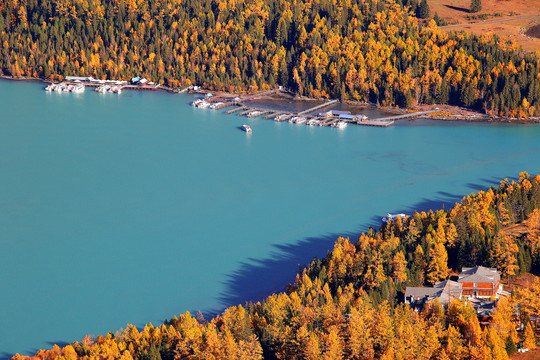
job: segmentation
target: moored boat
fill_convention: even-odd
[[[347,125],[347,123],[343,121],[339,121],[334,123],[330,126],[332,127],[339,128],[345,128]]]

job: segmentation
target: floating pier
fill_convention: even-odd
[[[282,114],[286,114],[284,112],[280,112],[272,111],[270,113],[264,116],[264,119],[270,119],[270,118],[278,116]]]
[[[390,121],[407,118],[420,116],[423,115],[440,111],[437,107],[435,110],[431,110],[418,112],[414,112],[401,115],[390,116],[371,120],[372,121]]]
[[[239,106],[236,108],[225,111],[225,114],[232,114],[239,111],[243,111],[248,110],[248,108],[244,106]]]
[[[392,126],[394,125],[394,121],[393,120],[387,121],[389,120],[382,120],[379,119],[375,120],[366,120],[354,122],[356,123],[354,124],[367,126],[386,127]]]
[[[329,101],[300,112],[296,115],[300,115],[298,116],[305,114],[321,109],[332,105],[338,102],[337,98],[333,100]]]

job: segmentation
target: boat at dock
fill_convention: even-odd
[[[85,88],[86,87],[82,84],[76,84],[78,85],[73,85],[71,89],[71,92],[76,93],[80,93],[84,92]]]
[[[288,121],[290,123],[296,123],[296,121],[297,121],[299,117],[295,116],[291,117]]]
[[[257,110],[249,112],[246,116],[249,118],[251,118],[256,117],[261,115],[263,113],[260,111]]]
[[[343,128],[347,127],[347,123],[343,121],[338,121],[336,122],[331,124],[331,127],[340,128],[340,129]]]
[[[252,133],[252,129],[249,125],[245,124],[244,123],[241,127],[243,131],[244,131],[249,134]]]
[[[310,119],[306,124],[310,126],[312,126],[319,125],[320,121],[321,120],[315,119]]]
[[[215,110],[216,109],[220,108],[224,103],[222,102],[216,102],[218,103],[214,103],[210,105],[210,108]]]
[[[305,117],[298,117],[296,121],[296,124],[306,124],[307,120]]]

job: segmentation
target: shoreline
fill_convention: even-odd
[[[397,119],[398,122],[405,121],[414,121],[418,119],[445,121],[473,122],[482,123],[523,124],[535,124],[540,123],[540,117],[515,118],[511,117],[492,116],[472,109],[464,108],[458,106],[445,104],[441,105],[437,104],[431,105],[423,104],[408,108],[381,107],[374,104],[360,102],[348,100],[342,101],[338,99],[338,104],[347,105],[351,107],[360,107],[382,111],[398,116],[416,112],[433,111],[432,114],[422,115],[418,118]],[[244,101],[246,97],[250,97],[257,94],[237,94],[209,90],[200,88],[194,91],[192,87],[176,88],[172,88],[161,84],[158,88],[152,89],[152,91],[161,91],[176,94],[187,92],[189,94],[206,94],[211,93],[218,97],[229,101],[237,96]],[[307,102],[316,101],[330,101],[334,99],[324,99],[312,98],[301,96],[296,96],[288,91],[280,89],[276,91],[277,95],[290,101],[303,101]],[[0,79],[14,81],[25,81],[40,82],[46,84],[56,82],[48,79],[29,77],[16,77],[4,75],[0,75]],[[264,95],[264,90],[258,100],[277,101],[281,100],[276,98],[276,94]],[[129,89],[132,90],[147,90],[142,88],[140,89]],[[282,111],[280,108],[272,110],[277,111]]]

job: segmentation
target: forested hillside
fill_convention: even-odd
[[[207,322],[199,316],[195,318],[188,313],[157,327],[149,325],[140,331],[130,324],[125,330],[92,339],[88,337],[71,345],[39,351],[33,359],[158,359],[371,359],[459,359],[494,360],[507,359],[518,343],[530,349],[536,347],[535,331],[530,319],[540,316],[540,280],[536,279],[529,287],[518,290],[510,297],[499,300],[490,325],[482,327],[470,303],[454,300],[445,309],[436,301],[419,313],[398,302],[399,294],[406,286],[428,284],[447,278],[451,270],[464,266],[481,265],[499,267],[504,278],[510,278],[522,272],[540,270],[540,176],[531,177],[522,172],[519,182],[502,181],[500,186],[466,197],[452,209],[417,213],[403,221],[399,218],[376,231],[371,230],[354,242],[341,237],[323,260],[314,259],[297,277],[286,293],[274,294],[260,303],[234,306]],[[522,223],[515,237],[508,230],[513,223]],[[16,354],[14,360],[29,359]]]
[[[212,90],[253,91],[282,85],[301,95],[349,99],[402,107],[422,103],[454,104],[484,110],[493,115],[528,116],[540,114],[540,59],[532,54],[526,54],[494,37],[480,37],[464,34],[447,34],[439,30],[433,21],[421,25],[402,3],[389,0],[256,0],[252,1],[196,0],[0,0],[0,74],[58,79],[67,75],[90,75],[97,78],[128,79],[136,74],[174,87],[196,83]]]

